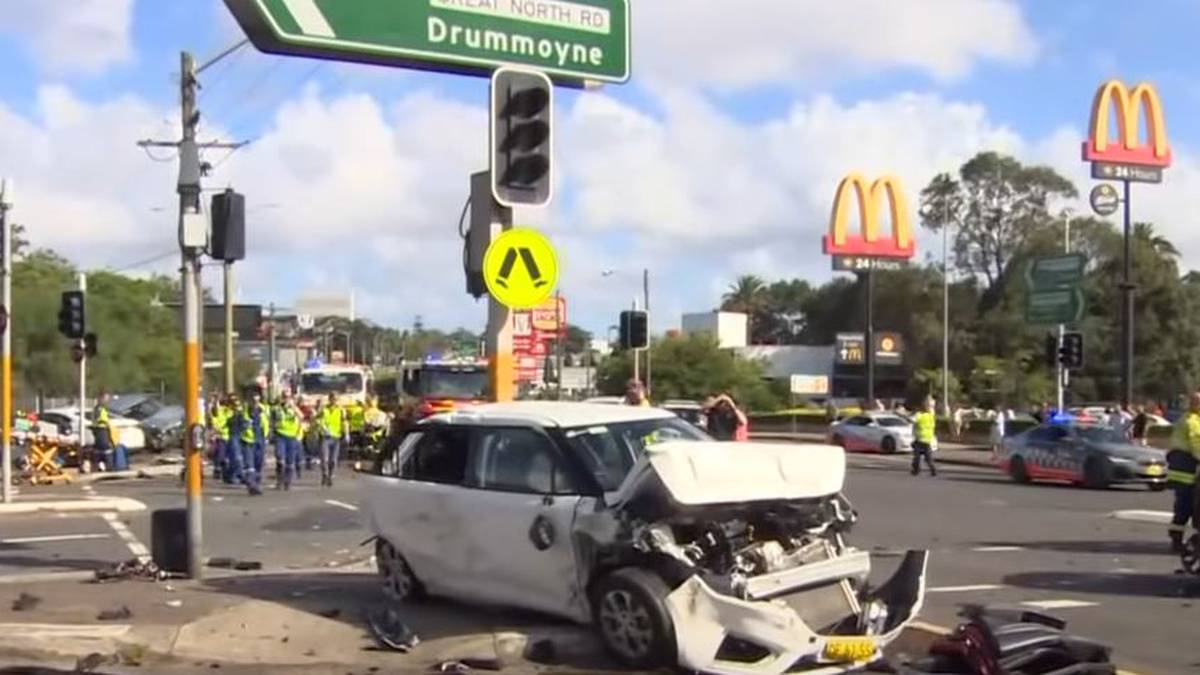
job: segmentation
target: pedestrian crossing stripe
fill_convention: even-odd
[[[547,300],[553,292],[559,279],[559,271],[557,255],[549,239],[539,232],[530,228],[518,227],[505,232],[492,242],[484,255],[483,274],[489,292],[496,301],[512,309],[531,309],[539,306]]]

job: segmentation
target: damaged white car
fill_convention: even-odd
[[[413,428],[364,480],[366,521],[375,534],[379,569],[390,597],[408,601],[425,593],[541,611],[595,626],[609,652],[631,667],[650,668],[674,664],[705,673],[843,672],[871,662],[917,613],[924,597],[925,551],[909,551],[892,577],[876,588],[869,587],[870,557],[843,541],[856,515],[841,493],[846,464],[841,448],[820,445],[717,443],[669,412],[654,409],[568,403],[515,403],[487,405],[432,417]]]

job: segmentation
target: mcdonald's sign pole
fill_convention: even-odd
[[[875,365],[877,348],[875,344],[873,307],[874,283],[874,270],[887,261],[905,261],[915,256],[915,241],[912,233],[907,203],[899,180],[893,176],[884,176],[870,184],[857,172],[846,176],[838,185],[833,202],[829,234],[823,238],[823,252],[834,257],[834,269],[848,269],[859,273],[865,287],[866,302],[865,349],[865,396],[867,405],[873,405],[875,398]],[[892,231],[890,237],[880,236],[880,206],[886,198]],[[856,206],[862,228],[858,236],[849,232],[849,210],[852,203]]]
[[[1156,184],[1161,182],[1163,169],[1169,167],[1172,160],[1160,98],[1152,85],[1143,82],[1130,89],[1120,80],[1109,80],[1099,87],[1093,101],[1088,139],[1083,142],[1081,159],[1092,164],[1092,177],[1101,180],[1120,180],[1123,184],[1123,219],[1124,241],[1123,253],[1121,337],[1121,404],[1128,407],[1133,398],[1134,352],[1134,292],[1136,288],[1132,273],[1131,228],[1131,183],[1138,182]],[[1110,138],[1109,124],[1114,107],[1116,112],[1116,139]],[[1138,138],[1141,117],[1146,119],[1146,136],[1144,140]]]

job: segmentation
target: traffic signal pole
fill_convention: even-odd
[[[12,487],[12,445],[13,403],[11,338],[12,322],[12,289],[11,285],[12,269],[12,227],[8,220],[8,212],[12,207],[12,183],[6,180],[0,190],[0,242],[2,261],[0,272],[3,276],[2,287],[2,307],[6,314],[6,324],[0,331],[0,376],[2,383],[0,410],[2,435],[2,459],[3,463],[2,476],[3,483],[2,496],[3,503],[9,503],[13,500]]]
[[[235,391],[233,320],[233,262],[228,260],[223,263],[224,327],[224,364],[224,390],[226,394],[231,394]]]
[[[86,415],[86,375],[87,355],[82,335],[77,341],[79,352],[79,375],[78,390],[79,394],[78,411],[79,415],[78,446],[81,453],[85,443],[85,431],[88,425]],[[86,273],[78,273],[78,289],[82,295],[84,304],[86,304]],[[83,329],[86,335],[86,324]]]

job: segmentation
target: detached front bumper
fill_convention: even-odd
[[[674,623],[679,665],[688,669],[720,675],[775,675],[785,673],[840,673],[859,668],[880,658],[883,650],[918,613],[923,603],[928,551],[908,551],[894,576],[869,595],[858,597],[848,594],[847,580],[865,575],[870,569],[867,553],[856,553],[748,580],[746,589],[752,600],[743,600],[719,593],[697,576],[691,577],[666,597],[666,605]],[[836,622],[844,627],[835,634],[819,633],[804,617],[829,625]],[[846,630],[849,623],[872,628]],[[862,615],[880,618],[865,622]]]

